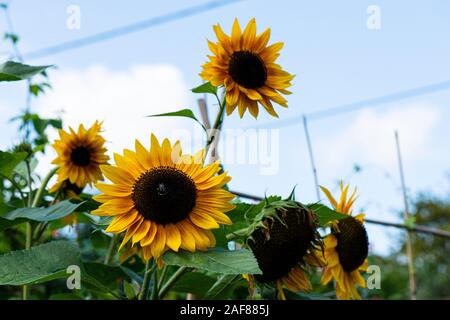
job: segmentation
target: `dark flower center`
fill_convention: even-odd
[[[262,87],[267,79],[267,71],[264,63],[262,59],[256,54],[249,51],[237,51],[232,54],[229,63],[229,67],[228,71],[234,81],[240,85],[245,88],[252,89],[256,89]]]
[[[355,270],[363,264],[368,255],[368,238],[367,233],[362,223],[352,217],[350,217],[339,220],[338,225],[339,232],[333,232],[337,240],[337,245],[336,250],[338,253],[340,263],[346,272],[350,272]]]
[[[84,167],[90,164],[90,157],[91,159],[90,151],[89,149],[83,146],[78,146],[72,151],[71,155],[71,159],[72,163],[78,166]]]
[[[197,193],[195,183],[190,177],[180,170],[170,167],[158,167],[150,170],[141,175],[134,185],[132,197],[136,208],[140,214],[147,219],[163,225],[178,222],[187,218],[195,205]]]
[[[297,209],[291,208],[286,211],[282,212],[278,210],[277,215],[284,223],[275,218],[266,220],[267,229],[259,228],[254,231],[248,243],[256,258],[259,266],[263,274],[254,276],[258,281],[265,282],[275,281],[287,275],[292,268],[303,261],[303,258],[312,244],[315,238],[315,232],[314,223],[309,213],[304,209],[299,208]]]

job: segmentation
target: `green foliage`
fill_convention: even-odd
[[[31,66],[11,61],[8,61],[0,65],[0,82],[5,81],[18,81],[28,79],[36,75],[41,73],[51,66],[50,65],[44,66]]]
[[[49,119],[41,118],[38,114],[25,112],[25,113],[14,118],[10,121],[20,121],[19,130],[24,132],[27,140],[31,139],[30,138],[30,128],[33,128],[34,136],[32,142],[34,146],[34,152],[42,151],[43,153],[45,147],[47,146],[49,142],[48,137],[46,131],[48,128],[61,129],[62,127],[62,119]]]
[[[326,226],[332,221],[342,219],[348,217],[348,215],[340,213],[324,205],[317,203],[315,204],[311,204],[306,206],[313,211],[316,215],[318,219],[318,222],[321,227],[325,227]]]
[[[194,93],[207,93],[217,95],[217,87],[213,86],[210,82],[207,82],[198,86],[190,90]]]
[[[35,284],[44,282],[59,278],[67,277],[67,267],[74,265],[80,265],[81,262],[78,248],[75,243],[68,241],[54,241],[48,243],[33,247],[29,250],[24,250],[14,251],[0,256],[0,285],[14,285]]]
[[[17,34],[13,33],[6,32],[4,35],[4,40],[9,40],[14,44],[18,43],[19,37]]]
[[[226,274],[228,275],[223,275],[219,277],[217,281],[212,285],[206,293],[203,298],[208,300],[217,299],[223,299],[226,297],[228,297],[239,284],[242,284],[243,280],[242,275],[230,275]]]
[[[27,153],[23,152],[16,153],[0,151],[0,175],[1,175],[7,178],[11,178],[15,168],[27,157]]]
[[[202,123],[196,118],[192,110],[188,109],[183,109],[178,111],[166,113],[159,114],[146,116],[149,117],[183,117],[192,119],[201,125],[204,130],[206,131],[206,129]]]
[[[5,219],[10,220],[20,219],[20,218],[34,221],[43,222],[48,222],[54,220],[60,219],[74,212],[81,204],[72,204],[69,200],[65,200],[49,207],[31,208],[20,208],[10,212],[5,216]]]
[[[111,266],[100,263],[87,262],[83,264],[84,272],[85,272],[84,277],[86,277],[86,273],[90,277],[95,279],[104,286],[109,288],[111,290],[115,290],[120,282],[123,280],[131,281],[130,277],[123,271],[123,269],[117,266]]]
[[[183,293],[191,293],[198,297],[199,299],[203,299],[208,290],[213,286],[216,281],[214,277],[198,272],[191,272],[186,274],[176,283],[172,289],[173,291]]]
[[[202,252],[193,252],[181,251],[177,253],[168,251],[163,257],[164,262],[169,265],[184,266],[221,274],[261,274],[261,270],[259,268],[256,260],[252,253],[245,249],[230,251],[217,248]]]

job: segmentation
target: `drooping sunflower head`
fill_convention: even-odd
[[[208,45],[213,55],[209,57],[210,61],[204,64],[200,75],[204,80],[209,81],[215,86],[224,86],[226,91],[226,111],[229,116],[237,107],[241,119],[247,109],[256,118],[259,112],[259,105],[263,106],[270,115],[278,117],[273,107],[273,102],[287,108],[287,100],[280,94],[290,94],[291,92],[285,89],[291,86],[291,80],[295,77],[283,70],[281,66],[275,63],[283,46],[282,41],[268,46],[270,28],[257,36],[256,31],[256,24],[255,19],[250,20],[243,33],[236,18],[232,28],[231,36],[226,35],[218,24],[213,27],[218,40],[217,44],[208,40]]]
[[[181,248],[189,251],[204,250],[215,245],[215,239],[210,229],[218,228],[220,224],[230,224],[231,220],[225,213],[235,208],[228,202],[235,197],[222,187],[232,179],[226,173],[216,174],[221,170],[218,162],[204,166],[204,149],[193,156],[183,154],[179,142],[172,145],[166,138],[161,145],[153,134],[150,149],[145,148],[139,141],[135,141],[135,151],[125,149],[122,155],[114,154],[115,166],[101,166],[102,172],[113,184],[98,183],[96,187],[104,193],[93,198],[103,204],[92,213],[103,216],[114,216],[114,221],[107,227],[106,232],[118,233],[126,231],[121,247],[131,239],[133,245],[138,242],[142,248],[144,259],[158,258],[168,249],[177,251]]]
[[[261,275],[253,275],[256,280],[263,283],[275,282],[278,290],[279,296],[283,297],[282,285],[286,286],[289,290],[296,292],[301,291],[307,291],[311,289],[311,285],[304,271],[305,265],[305,260],[317,250],[320,243],[316,219],[313,213],[294,201],[283,201],[285,200],[272,203],[267,206],[263,210],[262,220],[256,225],[247,242],[249,246],[254,254],[262,273]]]
[[[328,198],[330,202],[337,212],[348,214],[349,217],[334,221],[331,225],[331,233],[325,238],[324,245],[324,258],[326,266],[321,281],[325,285],[334,278],[336,282],[336,294],[339,299],[361,299],[355,285],[365,288],[365,282],[359,271],[367,270],[367,260],[369,244],[368,237],[364,224],[364,214],[360,214],[354,217],[351,215],[353,204],[356,198],[356,188],[347,201],[347,197],[349,185],[344,186],[341,182],[341,196],[337,202],[328,189],[321,187],[322,190]]]
[[[104,146],[105,140],[100,134],[101,124],[97,120],[87,131],[81,123],[76,133],[71,127],[69,133],[61,129],[59,131],[60,139],[55,141],[53,146],[57,154],[57,158],[53,160],[53,164],[59,165],[57,182],[55,186],[51,188],[51,193],[67,182],[75,185],[79,188],[83,188],[88,184],[90,185],[99,180],[103,180],[103,176],[100,169],[100,165],[107,163],[109,157],[105,154],[107,150]]]

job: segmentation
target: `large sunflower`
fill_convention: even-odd
[[[131,239],[133,244],[139,243],[142,248],[144,259],[159,258],[168,248],[177,251],[181,248],[189,251],[204,250],[215,245],[215,238],[210,229],[218,228],[220,224],[231,224],[231,220],[223,213],[235,208],[229,202],[235,196],[222,188],[231,178],[225,173],[217,175],[221,167],[218,162],[205,166],[203,164],[205,153],[201,150],[193,156],[183,155],[178,140],[173,146],[166,138],[161,145],[152,133],[150,150],[146,149],[139,141],[135,141],[135,152],[125,149],[122,155],[114,154],[115,166],[101,166],[102,172],[113,184],[97,183],[96,187],[104,193],[93,198],[103,204],[92,214],[103,216],[115,216],[113,221],[105,231],[115,233],[126,231],[121,247]]]
[[[256,118],[258,114],[260,103],[272,116],[279,117],[273,108],[272,101],[287,108],[287,100],[280,94],[290,94],[291,92],[285,89],[291,86],[290,82],[295,76],[283,70],[281,66],[275,63],[283,46],[281,41],[267,47],[270,35],[270,28],[257,36],[256,31],[256,23],[253,17],[242,33],[237,18],[233,23],[231,36],[226,35],[218,24],[213,27],[219,42],[215,43],[208,40],[208,45],[213,55],[207,57],[211,60],[203,65],[203,71],[199,74],[204,80],[209,81],[215,86],[225,86],[226,92],[226,111],[229,116],[237,107],[241,119],[247,109]]]
[[[356,198],[356,188],[347,200],[349,185],[344,186],[340,183],[341,195],[338,203],[327,188],[321,187],[322,190],[327,197],[334,208],[338,212],[349,215],[349,217],[338,220],[332,222],[331,229],[331,233],[324,239],[324,259],[326,264],[321,281],[322,284],[327,284],[334,278],[336,282],[336,296],[340,299],[361,299],[356,287],[358,285],[363,288],[365,287],[365,281],[359,271],[367,271],[368,241],[368,236],[363,224],[365,215],[361,214],[351,217],[352,207]]]
[[[87,184],[91,184],[104,179],[99,166],[107,163],[110,157],[105,154],[107,150],[104,146],[105,140],[99,133],[101,129],[101,124],[97,120],[87,131],[81,123],[76,133],[71,127],[69,133],[61,129],[59,131],[60,140],[55,140],[53,146],[58,156],[52,163],[59,165],[57,183],[49,190],[52,192],[70,185],[76,188],[84,188]]]
[[[305,272],[307,262],[315,260],[314,253],[320,244],[319,235],[316,230],[316,220],[314,214],[293,201],[281,201],[278,203],[273,203],[264,209],[267,216],[252,233],[247,242],[255,257],[263,274],[252,276],[258,281],[262,283],[268,283],[275,282],[279,299],[286,299],[283,290],[283,286],[293,292],[306,291],[310,291],[312,287],[308,278]]]

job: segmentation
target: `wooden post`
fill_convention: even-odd
[[[312,147],[311,141],[310,137],[307,123],[307,119],[305,115],[303,115],[303,123],[305,134],[308,149],[312,170],[313,174],[316,193],[317,197],[317,201],[320,201],[320,192],[318,178],[317,170],[315,164]]]
[[[416,291],[417,291],[414,270],[414,264],[412,244],[411,238],[411,234],[410,230],[406,230],[406,252],[408,260],[409,285],[410,289],[410,294],[411,300],[417,300]],[[406,186],[403,169],[401,153],[400,149],[399,136],[397,131],[395,131],[395,135],[397,154],[399,170],[402,190],[403,195],[404,209],[404,216],[405,224],[409,219],[409,208],[407,196]]]
[[[198,99],[198,104],[203,125],[208,130],[212,129],[211,128],[211,124],[208,116],[207,109],[206,98],[207,97]],[[217,147],[219,139],[219,135],[217,133],[215,137],[215,138],[211,145],[210,150],[211,150],[210,154],[209,163],[212,163],[220,158],[217,150]]]

